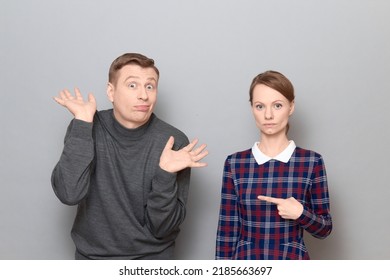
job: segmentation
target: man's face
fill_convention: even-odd
[[[157,97],[158,76],[153,68],[143,68],[137,65],[131,64],[132,65],[127,65],[118,71],[118,75],[116,83],[114,84],[109,83],[107,87],[107,93],[109,100],[113,103],[114,115],[117,121],[125,127],[128,128],[136,128],[146,123],[153,112]]]

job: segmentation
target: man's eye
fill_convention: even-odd
[[[146,88],[148,90],[153,90],[154,88],[154,86],[152,85],[147,85]]]
[[[127,86],[130,88],[136,88],[136,84],[135,83],[131,83]]]

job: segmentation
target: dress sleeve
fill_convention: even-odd
[[[239,218],[239,211],[237,201],[237,195],[234,184],[233,179],[230,162],[230,155],[226,160],[224,166],[223,177],[223,181],[221,193],[221,199],[219,217],[217,232],[216,243],[216,259],[232,259],[234,255],[239,236],[240,221]]]
[[[171,233],[178,230],[185,218],[186,214],[186,206],[190,181],[191,168],[187,168],[176,173],[170,173],[162,169],[158,165],[157,171],[152,181],[152,188],[147,198],[146,210],[145,215],[146,219],[146,223],[153,235],[157,238],[163,238],[167,236]],[[187,139],[179,148],[186,146],[189,143]]]
[[[298,219],[298,220],[302,227],[314,237],[322,239],[326,238],[332,232],[332,218],[330,212],[330,202],[328,188],[327,177],[324,162],[320,155],[315,162],[313,169],[311,180],[312,184],[308,193],[307,202],[304,206],[304,210],[302,214]]]
[[[93,124],[79,120],[73,119],[69,125],[65,136],[64,147],[58,163],[56,165],[52,172],[51,179],[51,184],[56,195],[63,204],[72,205],[78,204],[86,195],[89,187],[94,157],[94,142],[92,136],[92,130]]]

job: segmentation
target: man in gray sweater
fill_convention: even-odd
[[[76,247],[75,259],[172,259],[175,240],[179,232],[179,227],[185,217],[191,167],[207,166],[201,160],[208,154],[205,143],[197,147],[197,138],[190,143],[185,134],[179,130],[159,119],[153,112],[156,103],[159,72],[152,59],[136,53],[127,53],[114,60],[110,68],[107,95],[113,105],[113,109],[97,111],[96,100],[91,93],[85,101],[77,87],[74,95],[67,90],[62,91],[54,100],[69,110],[74,116],[68,127],[61,156],[52,173],[51,181],[55,193],[61,202],[68,205],[78,205],[77,213],[72,230],[71,235]]]

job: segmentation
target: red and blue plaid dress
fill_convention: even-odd
[[[288,259],[310,259],[303,238],[304,229],[315,237],[322,239],[328,236],[332,229],[327,181],[325,166],[321,155],[312,151],[296,147],[287,163],[273,159],[259,165],[256,161],[251,149],[236,153],[227,157],[224,167],[221,201],[216,243],[216,259],[260,259],[265,260]],[[288,198],[292,196],[304,206],[303,214],[296,220],[284,219],[278,214],[277,206],[271,203],[258,200],[257,195],[271,196],[278,198]]]

